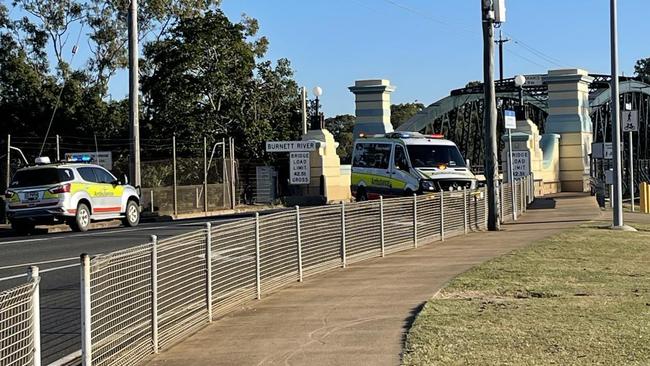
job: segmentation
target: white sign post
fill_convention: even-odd
[[[508,135],[508,180],[511,185],[511,191],[513,206],[513,219],[517,221],[517,215],[515,205],[516,200],[516,196],[514,180],[513,167],[513,154],[512,147],[511,130],[516,128],[516,116],[515,111],[511,110],[505,110],[504,113],[505,128],[507,129]]]
[[[310,184],[310,152],[290,152],[290,184],[294,185],[303,184]]]
[[[633,133],[638,131],[638,110],[626,110],[621,113],[621,124],[623,128],[623,132],[629,132],[629,152],[630,186],[629,186],[631,202],[631,210],[633,213],[635,209],[634,206],[635,201],[634,190],[634,170],[633,147]]]

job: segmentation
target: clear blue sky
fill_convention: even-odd
[[[371,78],[388,78],[398,88],[392,95],[393,103],[419,101],[427,105],[449,94],[449,90],[461,87],[471,80],[482,80],[482,45],[479,0],[223,0],[222,8],[232,21],[239,21],[242,13],[257,18],[260,24],[260,34],[269,38],[270,46],[267,57],[273,60],[284,57],[291,60],[297,81],[310,89],[319,84],[324,90],[322,100],[326,115],[354,113],[354,96],[346,89],[358,79]],[[609,0],[506,0],[508,20],[501,28],[506,35],[517,40],[506,43],[505,74],[511,76],[521,73],[542,73],[549,69],[564,67],[580,67],[594,73],[610,73],[609,38]],[[650,41],[649,0],[619,0],[619,51],[621,72],[631,76],[636,59],[650,56]],[[112,80],[109,91],[113,98],[124,98],[128,90],[127,74],[123,70]],[[86,42],[82,39],[78,56],[73,63],[74,68],[83,65],[88,52]],[[70,30],[73,38],[78,34],[78,28]],[[495,64],[495,77],[499,69]]]
[[[392,97],[393,103],[420,101],[427,105],[447,95],[451,89],[461,87],[471,80],[482,80],[482,45],[479,0],[223,0],[222,8],[232,20],[238,20],[242,12],[260,20],[260,33],[270,39],[269,59],[285,57],[291,60],[299,83],[311,89],[314,85],[322,85],[324,109],[327,115],[354,113],[354,96],[346,89],[358,78],[388,78],[397,88]],[[609,0],[506,0],[508,21],[502,26],[503,31],[521,43],[506,43],[505,74],[535,73],[562,66],[583,68],[595,73],[609,73]],[[631,76],[636,59],[650,56],[650,20],[650,0],[619,0],[619,25],[620,71]],[[535,52],[529,51],[525,46],[532,46]]]

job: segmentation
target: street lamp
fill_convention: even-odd
[[[315,104],[315,116],[313,120],[312,121],[312,130],[322,129],[322,125],[320,116],[319,111],[319,98],[323,93],[323,91],[321,87],[317,86],[315,87],[314,87],[312,91],[315,97],[316,97]]]

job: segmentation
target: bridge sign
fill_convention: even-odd
[[[318,148],[319,142],[317,141],[266,141],[266,151],[271,153],[278,152],[287,152],[314,151]]]
[[[638,110],[630,110],[621,112],[621,124],[624,132],[638,132]]]
[[[299,184],[310,184],[310,152],[290,152],[290,184],[294,185]]]
[[[530,151],[526,150],[519,151],[512,151],[512,163],[513,173],[512,175],[514,179],[518,179],[523,178],[530,175],[531,171],[530,156]]]

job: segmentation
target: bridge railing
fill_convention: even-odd
[[[40,326],[39,291],[39,276],[37,267],[31,267],[27,282],[4,291],[0,292],[0,365],[14,366],[31,365],[40,365]]]

